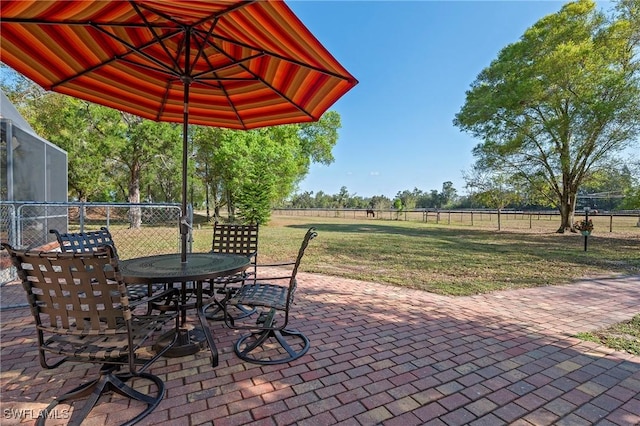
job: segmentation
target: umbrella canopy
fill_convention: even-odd
[[[0,57],[3,62],[44,88],[114,108],[153,120],[183,123],[183,152],[182,199],[183,215],[186,210],[186,172],[188,123],[237,129],[246,129],[290,123],[318,120],[329,107],[356,84],[357,80],[331,55],[282,1],[239,1],[235,0],[199,1],[160,0],[140,1],[80,1],[2,0],[0,6]],[[186,227],[182,226],[182,253],[186,253]]]

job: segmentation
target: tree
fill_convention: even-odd
[[[404,206],[402,201],[400,198],[396,198],[393,202],[393,207],[396,211],[396,220],[399,220],[400,216],[404,209]]]
[[[314,208],[313,191],[306,191],[301,194],[295,194],[291,197],[290,204],[292,208]]]
[[[517,189],[507,175],[492,173],[487,173],[483,170],[474,167],[471,172],[463,174],[467,188],[472,191],[474,201],[481,206],[497,209],[498,215],[498,230],[501,230],[501,211],[509,205],[520,202],[521,198]]]
[[[585,200],[585,206],[593,208],[609,210],[614,210],[618,208],[622,201],[623,194],[631,192],[633,184],[633,176],[630,168],[626,164],[619,167],[615,164],[610,164],[610,166],[599,170],[588,177],[580,188],[579,193]]]
[[[342,186],[339,193],[335,195],[335,207],[339,209],[344,208],[345,208],[348,202],[349,197],[350,199],[350,194],[349,194],[346,186]]]
[[[619,207],[622,209],[640,209],[640,160],[636,160],[631,166],[632,176],[632,182],[628,189],[624,190],[624,197]],[[637,225],[640,226],[640,218]]]
[[[376,195],[372,197],[371,196],[370,203],[371,208],[378,210],[388,209],[391,208],[392,203],[391,201],[387,196],[383,195]]]
[[[268,173],[266,169],[257,168],[249,175],[250,179],[244,182],[241,187],[237,203],[240,218],[246,223],[262,224],[267,223],[271,213],[272,192],[274,187],[274,176]]]
[[[421,193],[422,192],[415,187],[413,191],[405,190],[401,192],[399,191],[396,195],[396,199],[400,201],[400,203],[404,208],[409,209],[415,209],[417,200]]]
[[[562,215],[559,233],[571,228],[577,191],[585,179],[618,153],[636,143],[640,128],[640,67],[638,59],[637,14],[638,0],[629,0],[612,20],[596,10],[593,0],[580,0],[565,5],[559,12],[543,18],[526,31],[519,41],[504,48],[490,65],[482,71],[467,92],[465,103],[455,118],[454,125],[484,141],[473,149],[477,167],[538,183],[545,182],[538,188],[544,190]]]
[[[442,191],[440,195],[441,197],[441,205],[446,206],[454,202],[457,196],[457,192],[453,185],[452,181],[445,181],[442,186]]]
[[[256,176],[260,176],[269,181],[268,190],[265,185],[262,190],[267,191],[271,205],[282,202],[292,193],[296,186],[306,175],[312,162],[328,164],[333,161],[331,150],[337,141],[340,117],[336,112],[329,111],[323,115],[319,122],[276,126],[246,131],[240,131],[193,126],[192,138],[194,145],[194,157],[196,164],[196,176],[204,180],[206,188],[211,191],[211,199],[215,206],[215,217],[218,217],[219,209],[226,205],[229,218],[233,220],[240,202],[246,207],[246,201],[239,199],[256,191],[255,186],[250,192],[246,189],[254,185]]]

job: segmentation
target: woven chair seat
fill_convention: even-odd
[[[241,304],[251,306],[272,307],[276,309],[283,310],[286,308],[289,291],[288,287],[265,283],[257,283],[253,284],[246,284],[239,289],[227,303],[231,305]]]

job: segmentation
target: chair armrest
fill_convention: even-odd
[[[262,267],[278,267],[295,265],[296,262],[294,261],[289,261],[291,262],[286,262],[267,264],[259,264],[255,265],[259,268]]]

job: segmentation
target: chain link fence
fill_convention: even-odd
[[[15,247],[33,249],[37,248],[50,249],[57,247],[55,236],[48,231],[55,228],[60,232],[82,232],[107,227],[112,235],[121,259],[176,252],[180,252],[180,239],[179,226],[181,214],[180,204],[152,204],[72,203],[0,202],[0,240],[8,243]],[[15,274],[5,251],[0,251],[0,284],[15,279]],[[189,224],[193,222],[191,213],[189,216]]]
[[[16,206],[11,204],[0,204],[0,241],[8,242],[10,243],[15,240],[15,222],[13,219],[15,216]],[[14,279],[16,273],[15,269],[11,265],[11,261],[6,251],[0,249],[0,283],[8,282]]]

